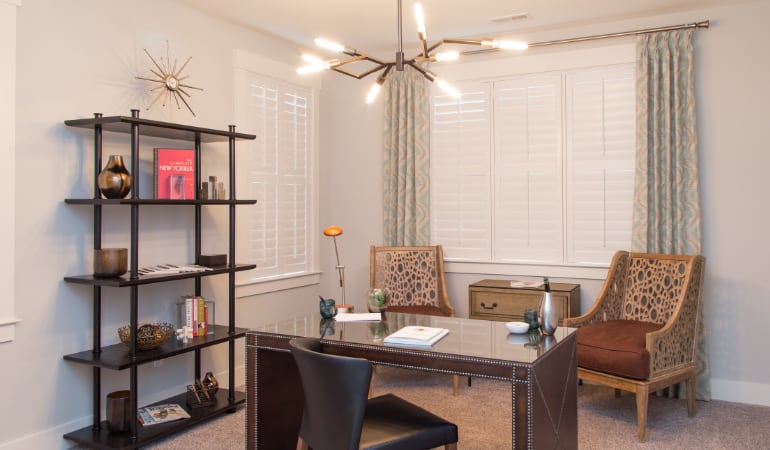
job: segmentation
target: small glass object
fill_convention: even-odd
[[[535,330],[539,327],[538,323],[537,310],[532,309],[528,309],[524,311],[524,322],[529,323],[529,330]]]
[[[386,310],[387,304],[389,297],[389,293],[387,289],[381,288],[373,288],[368,290],[368,303],[367,305],[369,312],[382,312]]]
[[[106,420],[107,426],[110,432],[124,432],[129,430],[129,419],[131,418],[130,407],[130,391],[125,390],[111,392],[107,395],[106,408]]]
[[[329,319],[335,317],[337,313],[336,305],[334,299],[325,299],[319,295],[320,300],[319,304],[319,308],[321,316],[325,319]]]

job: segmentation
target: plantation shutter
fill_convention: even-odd
[[[545,263],[560,262],[562,257],[562,220],[561,125],[562,107],[561,78],[557,76],[538,76],[511,79],[494,83],[494,150],[495,157],[494,172],[494,262],[536,262]]]
[[[627,248],[631,238],[631,233],[635,137],[635,109],[634,70],[632,64],[598,70],[566,74],[567,103],[566,107],[567,209],[567,262],[592,264],[605,263],[611,259],[616,250]]]
[[[247,247],[238,254],[241,259],[256,262],[257,268],[250,277],[260,279],[306,272],[310,270],[308,224],[310,219],[309,152],[313,141],[311,116],[313,94],[311,89],[293,85],[268,77],[248,72],[245,76],[248,87],[248,97],[243,102],[242,113],[250,119],[242,128],[252,130],[257,137],[251,151],[238,154],[239,160],[245,167],[238,169],[246,173],[248,198],[259,199],[255,207],[239,209],[239,233],[246,238]]]
[[[431,203],[431,239],[433,243],[443,245],[445,259],[459,259],[471,261],[488,261],[491,256],[491,158],[490,151],[490,89],[488,83],[468,82],[454,87],[463,93],[460,99],[440,94],[434,95],[432,108]]]

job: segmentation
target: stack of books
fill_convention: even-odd
[[[391,334],[384,339],[384,344],[388,345],[406,347],[430,347],[448,334],[449,330],[445,328],[441,328],[421,326],[406,326]]]

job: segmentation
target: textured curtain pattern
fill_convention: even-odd
[[[383,181],[384,209],[384,234],[383,238],[385,246],[417,246],[428,245],[430,239],[429,206],[429,91],[426,79],[414,70],[406,67],[404,71],[391,73],[385,85],[386,94],[384,120],[384,167]]]
[[[693,41],[694,30],[691,29],[642,35],[637,39],[637,68],[636,72],[637,106],[636,160],[633,216],[632,247],[633,251],[676,254],[701,254],[701,221],[699,187],[696,123]],[[710,400],[709,366],[702,307],[701,310],[696,398]]]

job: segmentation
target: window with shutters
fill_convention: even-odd
[[[447,261],[511,264],[597,266],[606,265],[616,250],[630,248],[635,118],[634,68],[632,63],[579,70],[553,72],[453,83],[463,95],[458,100],[434,90],[432,110],[431,169],[431,211],[432,241],[443,246]]]
[[[237,210],[239,241],[244,243],[238,250],[238,259],[256,263],[257,269],[239,275],[239,283],[267,281],[317,275],[314,252],[316,222],[315,191],[316,119],[317,89],[275,72],[283,67],[272,61],[270,65],[256,64],[260,68],[269,67],[271,74],[266,74],[264,69],[236,68],[236,103],[240,129],[257,135],[256,140],[238,144],[249,148],[237,151],[239,197],[258,200],[254,207],[242,207]]]

